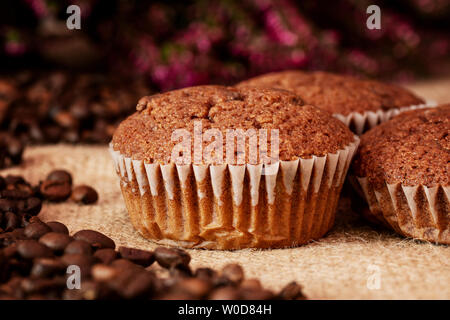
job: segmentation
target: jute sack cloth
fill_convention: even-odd
[[[214,251],[204,250],[188,250],[192,256],[192,267],[211,267],[217,269],[230,262],[242,263],[247,278],[257,277],[269,288],[276,290],[293,280],[303,285],[305,293],[312,299],[450,299],[450,250],[447,246],[437,245],[402,238],[390,231],[374,228],[349,209],[350,199],[341,198],[335,226],[323,239],[298,248],[267,250]],[[80,146],[55,145],[32,147],[27,149],[24,156],[25,160],[21,166],[5,170],[0,170],[0,175],[19,174],[35,184],[45,178],[46,174],[56,168],[66,169],[72,172],[75,184],[87,184],[96,188],[100,196],[99,202],[95,205],[81,206],[68,202],[57,204],[45,204],[40,215],[44,221],[56,220],[67,224],[71,232],[83,229],[94,229],[104,233],[112,238],[118,246],[129,246],[152,250],[156,245],[141,237],[131,226],[122,198],[117,178],[106,146]],[[450,101],[449,97],[441,97],[445,90],[436,90],[434,86],[419,86],[435,100]]]

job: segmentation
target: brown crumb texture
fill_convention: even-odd
[[[422,99],[416,96],[411,92],[404,88],[392,84],[388,84],[372,80],[364,80],[353,77],[318,71],[316,72],[307,72],[291,70],[281,72],[271,73],[247,80],[238,84],[238,87],[258,86],[279,88],[291,91],[297,94],[304,100],[306,104],[310,104],[332,113],[347,115],[353,112],[362,113],[368,111],[386,110],[425,103]]]
[[[353,166],[354,173],[360,177],[368,177],[371,183],[381,184],[385,181],[389,183],[401,183],[405,185],[412,186],[421,184],[430,187],[440,184],[447,187],[450,183],[450,103],[434,108],[408,111],[397,116],[385,123],[370,130],[361,137],[361,142]]]
[[[138,103],[136,112],[120,124],[113,137],[113,148],[126,156],[150,162],[168,163],[173,148],[180,140],[172,141],[172,134],[175,129],[183,128],[188,130],[192,136],[195,121],[201,122],[203,133],[208,129],[218,129],[222,133],[225,146],[227,129],[256,129],[266,129],[270,138],[271,129],[279,129],[279,160],[293,160],[299,157],[306,158],[334,153],[348,145],[354,140],[354,136],[345,125],[322,110],[306,104],[295,94],[285,90],[266,88],[240,88],[216,86],[199,86],[182,89],[142,98]],[[211,142],[204,142],[204,148]],[[226,150],[224,145],[224,158]]]

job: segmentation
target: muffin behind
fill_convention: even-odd
[[[239,83],[237,87],[258,86],[279,88],[295,92],[307,103],[327,111],[345,123],[356,133],[360,134],[372,127],[387,120],[401,111],[413,108],[420,108],[425,106],[425,102],[406,89],[395,85],[372,80],[363,80],[348,76],[319,71],[313,72],[306,72],[294,70],[290,70],[262,75]]]
[[[241,89],[216,86],[201,86],[173,91],[141,99],[137,107],[138,111],[119,126],[113,138],[111,149],[121,181],[123,196],[133,224],[145,237],[161,243],[187,247],[222,249],[284,247],[298,245],[323,236],[332,226],[339,193],[358,140],[345,125],[322,110],[305,104],[294,94],[284,90],[251,88]],[[170,155],[177,144],[172,141],[172,133],[178,129],[186,129],[190,134],[198,130],[204,135],[213,132],[224,137],[228,130],[267,130],[267,135],[271,137],[272,131],[278,130],[279,144],[278,157],[270,157],[268,162],[262,163],[261,156],[253,162],[250,152],[245,152],[241,163],[236,156],[231,162],[226,156],[226,139],[222,140],[222,153],[224,161],[216,157],[211,161],[195,162],[195,142],[187,147],[193,156],[188,162],[176,163]],[[269,148],[258,135],[258,149],[272,155],[272,144]],[[245,139],[245,151],[250,151],[250,139]],[[233,156],[238,151],[233,138]],[[203,141],[203,148],[207,148],[209,142]]]

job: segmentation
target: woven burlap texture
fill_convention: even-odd
[[[349,210],[349,199],[342,198],[336,224],[326,237],[320,240],[298,248],[270,250],[244,250],[231,252],[200,250],[190,250],[193,268],[202,267],[220,268],[227,263],[234,262],[241,263],[244,267],[246,276],[260,278],[267,287],[275,290],[294,280],[303,285],[306,294],[312,299],[450,299],[450,247],[405,239],[389,231],[373,228],[357,215]],[[153,249],[155,245],[142,237],[132,228],[121,195],[117,177],[107,147],[54,145],[54,146],[31,147],[26,150],[24,163],[19,167],[0,171],[0,175],[13,174],[23,175],[32,182],[36,183],[45,178],[46,174],[56,168],[68,169],[74,175],[74,184],[90,184],[99,191],[100,199],[96,205],[80,206],[69,202],[58,204],[45,204],[39,217],[45,221],[57,220],[67,224],[71,232],[83,229],[95,229],[103,232],[115,240],[117,245],[138,247],[145,249]],[[429,97],[439,102],[450,101],[428,86],[423,93],[429,93]],[[379,280],[379,289],[377,289],[377,276]]]

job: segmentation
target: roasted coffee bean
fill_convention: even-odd
[[[271,291],[263,289],[243,288],[241,288],[239,292],[240,298],[240,299],[247,300],[269,300],[274,298],[274,294]]]
[[[53,255],[51,250],[49,248],[35,240],[22,240],[18,242],[17,247],[17,251],[20,255],[22,257],[25,259],[33,259],[43,257],[50,257]]]
[[[89,243],[95,248],[99,249],[104,248],[109,248],[114,249],[115,245],[114,241],[105,235],[99,232],[92,230],[82,230],[77,232],[72,236],[77,240],[83,240]]]
[[[212,287],[210,282],[201,279],[195,278],[185,278],[187,279],[183,279],[177,283],[176,287],[176,291],[183,291],[189,294],[195,298],[196,299],[202,299],[206,297],[210,291]]]
[[[62,299],[67,300],[93,300],[105,298],[107,296],[108,292],[103,284],[103,283],[92,281],[94,280],[86,280],[81,283],[80,289],[74,290],[68,289],[64,290],[62,295]]]
[[[279,300],[280,299],[289,300],[302,300],[306,299],[302,291],[302,287],[299,285],[294,281],[289,283],[282,289],[278,295]]]
[[[69,231],[67,227],[63,224],[59,222],[53,221],[45,223],[51,228],[51,230],[54,232],[65,234],[69,235]]]
[[[233,283],[235,284],[239,284],[244,278],[244,272],[241,266],[237,264],[227,264],[222,270],[222,276],[226,277],[228,279]]]
[[[118,269],[124,271],[124,270],[128,270],[141,271],[145,269],[141,266],[135,264],[128,260],[124,259],[115,259],[111,264],[111,266]]]
[[[4,178],[0,176],[0,190],[4,189],[6,187],[6,183]]]
[[[51,249],[56,252],[62,252],[66,247],[72,240],[72,238],[68,235],[60,233],[52,232],[50,232],[40,237],[39,242],[45,245]]]
[[[122,297],[126,299],[134,299],[142,297],[150,294],[153,289],[154,276],[151,272],[147,271],[137,271],[128,269],[128,270],[120,272],[119,274],[108,282],[107,285],[116,292]]]
[[[88,186],[82,185],[83,186],[78,186],[73,189],[72,193],[71,198],[74,202],[82,204],[92,204],[98,201],[98,194],[94,188]]]
[[[257,279],[244,279],[241,283],[241,288],[254,289],[261,289],[262,287],[261,282]]]
[[[211,300],[238,300],[241,298],[238,289],[234,287],[230,286],[226,286],[214,290],[209,296],[210,301]]]
[[[21,163],[24,149],[24,145],[17,139],[13,138],[10,138],[8,142],[7,147],[8,155],[12,163],[17,165]]]
[[[22,211],[29,214],[33,215],[37,215],[41,210],[42,206],[42,202],[39,198],[35,197],[32,197],[25,200],[25,206]]]
[[[134,263],[147,267],[151,265],[154,261],[155,260],[153,252],[133,248],[123,247],[119,247],[119,249],[118,250],[122,258],[127,259],[133,262]]]
[[[16,204],[14,201],[7,199],[0,199],[0,211],[6,212],[8,211],[15,212],[17,208]]]
[[[71,265],[75,265],[79,267],[80,268],[81,276],[84,279],[90,276],[91,272],[91,266],[95,263],[95,259],[91,256],[90,255],[76,254],[64,254],[61,258],[61,260],[67,267]]]
[[[165,268],[169,268],[181,266],[187,266],[191,259],[189,255],[186,251],[176,248],[158,247],[154,252],[155,258],[158,263]]]
[[[71,174],[67,171],[63,170],[54,170],[47,176],[45,180],[48,181],[54,181],[63,183],[65,182],[71,185],[72,185],[72,178]]]
[[[105,248],[107,249],[101,249],[97,250],[94,254],[94,257],[101,261],[104,264],[108,265],[114,261],[118,257],[118,253],[113,249]]]
[[[4,215],[4,220],[6,221],[5,225],[5,229],[6,231],[10,231],[20,226],[21,222],[19,217],[15,214],[12,212],[6,212]]]
[[[25,228],[24,231],[25,236],[32,239],[38,239],[44,235],[45,234],[52,231],[50,227],[46,224],[40,221],[39,221],[28,224]]]
[[[35,278],[37,279],[27,278],[21,282],[21,286],[24,291],[29,294],[36,293],[43,293],[47,292],[51,290],[56,290],[64,288],[66,286],[66,282],[64,278],[60,276],[60,278],[47,279]]]
[[[65,254],[74,254],[91,255],[92,253],[92,246],[87,242],[83,240],[76,240],[71,242],[66,246],[65,250]]]
[[[193,273],[191,269],[187,264],[187,266],[183,265],[176,265],[178,266],[171,267],[169,271],[171,277],[176,278],[185,278],[192,277]]]
[[[210,268],[198,268],[195,272],[194,276],[197,278],[204,280],[210,281],[215,278],[217,277],[217,272],[214,270]]]
[[[119,270],[107,265],[103,264],[97,264],[92,267],[91,272],[93,278],[97,281],[108,281],[113,279],[118,274]]]
[[[35,277],[40,277],[42,278],[54,276],[56,274],[61,274],[65,272],[66,268],[65,264],[61,260],[57,258],[39,258],[34,261],[33,266],[31,270],[31,275]]]
[[[43,196],[47,200],[55,202],[60,202],[65,200],[70,197],[71,191],[71,186],[68,182],[52,181],[45,181],[41,184],[40,189],[40,191]]]

